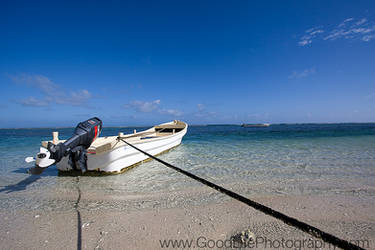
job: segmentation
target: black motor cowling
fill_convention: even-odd
[[[74,131],[74,135],[63,143],[58,143],[60,144],[55,145],[49,141],[47,148],[51,153],[50,159],[56,159],[56,163],[60,161],[64,156],[70,155],[70,161],[80,161],[74,158],[86,158],[86,149],[89,148],[92,143],[99,135],[102,129],[102,121],[96,117],[92,118],[78,124]]]

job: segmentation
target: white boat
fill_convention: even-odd
[[[162,153],[180,144],[183,137],[186,134],[188,126],[185,122],[175,120],[171,122],[160,124],[144,131],[138,132],[134,130],[134,134],[126,134],[120,133],[114,136],[100,137],[96,138],[87,150],[87,171],[96,171],[114,174],[121,173],[138,163],[139,163],[149,158],[149,157],[126,144],[118,138],[120,138],[142,150],[154,156]],[[56,163],[58,170],[63,171],[69,171],[74,170],[74,166],[69,165],[69,156],[64,156],[60,161]],[[66,140],[59,140],[55,132],[53,143],[53,144],[64,143]],[[47,149],[48,141],[42,141],[42,146]]]

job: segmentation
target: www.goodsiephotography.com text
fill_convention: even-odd
[[[266,237],[255,237],[243,242],[236,241],[232,239],[211,239],[204,236],[200,236],[195,239],[165,239],[159,240],[160,247],[167,249],[182,249],[187,248],[217,249],[244,248],[255,249],[259,248],[264,249],[277,249],[282,248],[299,249],[303,248],[312,249],[322,249],[320,248],[336,249],[336,247],[319,239],[287,239],[283,238],[273,239],[269,239]],[[370,248],[370,241],[366,239],[360,239],[356,240],[350,240],[350,243],[354,244],[362,248]]]

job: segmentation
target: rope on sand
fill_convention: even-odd
[[[271,208],[249,199],[241,195],[229,190],[222,187],[202,178],[166,162],[140,149],[131,144],[119,137],[117,139],[122,141],[126,144],[151,158],[163,164],[168,167],[189,177],[199,182],[235,199],[246,204],[251,207],[273,217],[282,221],[287,224],[297,228],[311,235],[335,246],[344,249],[364,249],[354,244],[339,238],[329,233],[323,231],[315,227],[291,217],[286,215]]]
[[[79,209],[79,205],[81,198],[81,191],[79,187],[79,176],[77,176],[76,179],[76,187],[78,192],[78,196],[76,201],[74,205],[74,208],[77,214],[77,250],[81,250],[82,248],[82,224],[81,215]]]

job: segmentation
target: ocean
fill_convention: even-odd
[[[359,124],[277,124],[262,128],[246,128],[236,125],[222,125],[190,126],[180,146],[160,156],[161,159],[225,187],[248,196],[301,195],[329,195],[341,194],[365,197],[375,195],[375,123],[363,123]],[[0,129],[0,208],[7,209],[24,208],[34,208],[55,209],[64,205],[59,199],[54,198],[44,202],[52,194],[63,199],[65,193],[76,190],[77,178],[73,176],[61,176],[55,167],[51,166],[39,176],[28,175],[27,171],[32,165],[24,162],[25,157],[34,156],[39,151],[40,141],[52,139],[52,131],[59,131],[59,137],[64,140],[72,135],[73,128],[43,128],[39,129]],[[79,185],[82,192],[103,194],[107,196],[116,195],[131,197],[169,192],[187,192],[195,188],[200,189],[202,185],[154,161],[148,161],[120,175],[104,176],[79,176]],[[102,136],[115,135],[119,132],[130,133],[136,128],[115,128],[103,128]],[[137,131],[144,129],[137,127]]]

